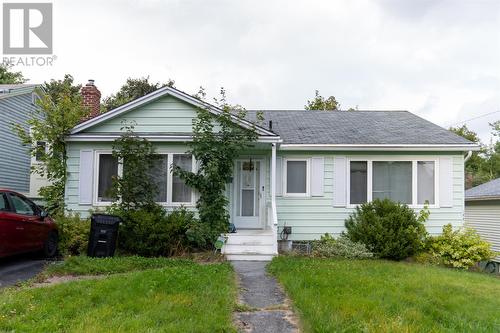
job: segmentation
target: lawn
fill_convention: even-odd
[[[99,259],[79,258],[50,269],[48,275],[60,275],[65,273],[82,274],[86,271],[93,274],[129,271],[128,273],[114,274],[98,279],[68,282],[46,287],[0,290],[0,331],[33,332],[231,332],[235,331],[231,320],[236,291],[233,272],[229,264],[214,264],[202,265],[192,262],[163,259],[147,259],[137,258],[108,259],[102,260],[100,265]],[[78,266],[77,261],[84,265]]]
[[[279,257],[274,259],[268,270],[276,276],[285,287],[294,304],[306,332],[487,332],[500,332],[500,278],[478,273],[467,272],[408,263],[377,260],[343,260]]]

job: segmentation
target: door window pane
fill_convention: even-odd
[[[11,201],[17,214],[30,215],[35,215],[35,211],[30,203],[28,202],[24,199],[20,197],[15,195],[11,195]]]
[[[242,189],[242,199],[241,216],[254,216],[254,204],[255,190],[253,189]]]
[[[361,204],[367,201],[367,161],[350,161],[350,204]]]
[[[157,188],[157,193],[155,199],[156,202],[163,202],[163,203],[167,201],[167,195],[168,173],[168,155],[159,155],[155,161],[153,166],[149,172],[149,175]]]
[[[108,202],[112,201],[111,193],[112,187],[113,178],[117,176],[118,172],[118,162],[117,158],[112,156],[112,154],[100,154],[99,157],[98,196],[98,201],[104,202]]]
[[[287,161],[287,193],[294,193],[307,194],[307,161]]]
[[[173,175],[172,180],[172,202],[179,203],[186,203],[191,202],[192,191],[190,187],[186,185],[180,177]],[[184,170],[191,171],[192,169],[192,156],[188,154],[173,154],[173,164],[179,167]]]
[[[412,203],[412,162],[401,162],[397,161],[395,162],[373,162],[373,199],[382,199],[387,198],[397,202],[408,204]]]
[[[430,204],[435,204],[435,166],[433,161],[419,161],[417,164],[417,180],[418,204],[425,204],[426,200]]]

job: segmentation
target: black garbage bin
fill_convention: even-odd
[[[111,215],[101,214],[93,214],[91,218],[91,228],[87,253],[89,257],[112,257],[115,252],[119,224],[121,221],[120,217]]]

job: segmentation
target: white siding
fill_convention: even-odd
[[[500,252],[500,200],[493,201],[474,201],[466,202],[465,209],[465,225],[474,229],[478,232],[483,239],[491,243],[493,251]],[[500,261],[500,255],[498,258]]]

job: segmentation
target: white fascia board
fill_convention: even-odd
[[[119,107],[88,120],[74,127],[70,133],[71,134],[75,134],[104,121],[114,118],[130,110],[159,98],[168,94],[185,102],[200,108],[205,108],[216,115],[224,111],[208,103],[199,100],[185,93],[170,87],[163,87],[149,94],[134,100]],[[250,122],[232,115],[231,116],[233,120],[240,125],[246,128],[252,128],[254,125],[258,133],[265,135],[274,136],[277,134],[258,126],[257,126]]]
[[[279,148],[281,150],[296,150],[319,151],[364,151],[368,150],[373,151],[476,151],[480,149],[479,145],[470,144],[472,145],[456,144],[458,145],[450,144],[436,144],[432,145],[428,144],[403,144],[399,145],[395,144],[281,144]]]
[[[110,142],[115,140],[121,136],[118,134],[102,135],[84,134],[78,135],[71,135],[65,138],[65,142]],[[193,139],[191,135],[141,135],[140,137],[148,140],[152,142],[189,142]],[[259,136],[256,142],[259,143],[280,143],[281,141],[280,137],[270,136]]]

